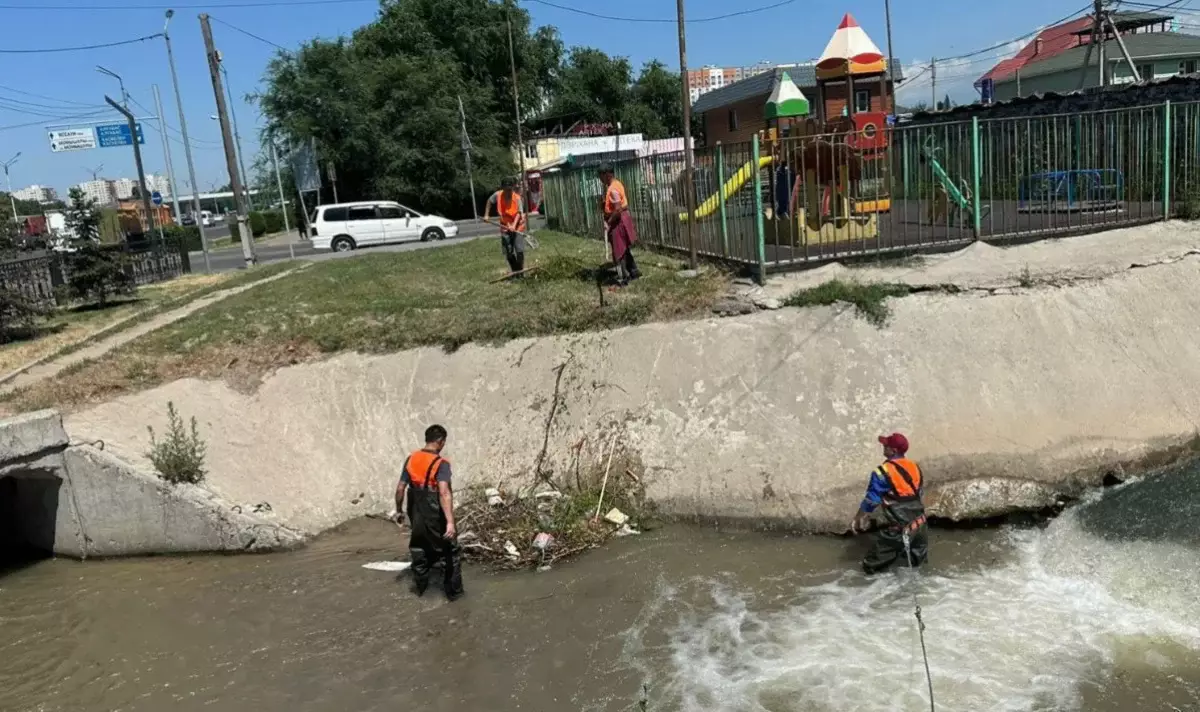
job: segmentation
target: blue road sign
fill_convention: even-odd
[[[96,132],[100,147],[108,147],[129,146],[133,144],[132,134],[127,123],[96,125]],[[136,125],[138,143],[144,146],[145,140],[142,126],[139,121]]]
[[[990,78],[981,79],[980,86],[981,100],[983,104],[993,104],[995,93],[994,80]]]
[[[151,202],[156,206],[161,206],[163,202],[163,198],[162,194],[158,191],[153,191],[151,197]]]

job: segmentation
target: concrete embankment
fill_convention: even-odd
[[[70,444],[58,413],[42,411],[0,421],[0,554],[28,548],[76,558],[172,553],[272,550],[297,545],[303,540],[299,534],[266,519],[241,513],[204,489],[188,485],[173,486],[101,449],[99,444]]]
[[[648,494],[667,514],[823,531],[843,531],[879,455],[876,434],[898,430],[907,433],[927,475],[932,513],[953,518],[979,517],[1044,506],[1097,483],[1111,470],[1140,466],[1157,454],[1189,447],[1200,425],[1200,261],[1187,253],[1137,270],[1125,264],[1053,286],[1030,286],[1028,276],[1010,278],[1011,288],[922,293],[890,301],[891,320],[880,329],[857,316],[850,305],[765,312],[737,318],[648,325],[608,332],[513,342],[498,348],[469,346],[452,354],[426,349],[381,356],[346,355],[278,371],[254,393],[240,393],[221,382],[179,381],[71,415],[67,427],[76,438],[102,438],[115,453],[135,460],[146,448],[146,424],[161,428],[171,400],[185,417],[197,416],[209,448],[210,489],[227,501],[245,504],[268,501],[280,522],[311,534],[360,515],[388,510],[400,464],[430,422],[446,424],[458,485],[528,483],[538,469],[570,482],[578,462],[600,461],[609,434],[619,430],[618,446],[638,461]]]

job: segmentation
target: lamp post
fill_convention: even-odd
[[[101,164],[93,168],[83,167],[84,171],[92,175],[93,181],[98,180],[99,175],[103,169],[104,165]]]
[[[97,65],[96,70],[101,73],[117,79],[119,83],[123,106],[128,110],[128,95],[124,86],[122,77],[118,74],[102,66]]]
[[[16,163],[21,155],[21,152],[17,152],[12,158],[2,164],[6,179],[7,188],[10,198],[10,202],[13,215],[13,222],[19,222],[15,202],[15,198],[13,194],[10,173],[10,167]]]

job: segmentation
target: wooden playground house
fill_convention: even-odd
[[[887,174],[887,116],[891,105],[886,63],[881,53],[851,15],[846,14],[817,63],[818,111],[815,117],[808,101],[785,72],[766,103],[766,129],[761,133],[764,159],[774,167],[770,175],[771,197],[764,217],[771,222],[777,244],[790,244],[796,247],[878,237],[878,213],[890,210]]]

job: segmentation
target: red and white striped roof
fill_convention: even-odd
[[[860,26],[851,14],[846,13],[818,61],[818,67],[824,68],[842,65],[847,62],[866,64],[877,62],[883,59],[883,54]]]

